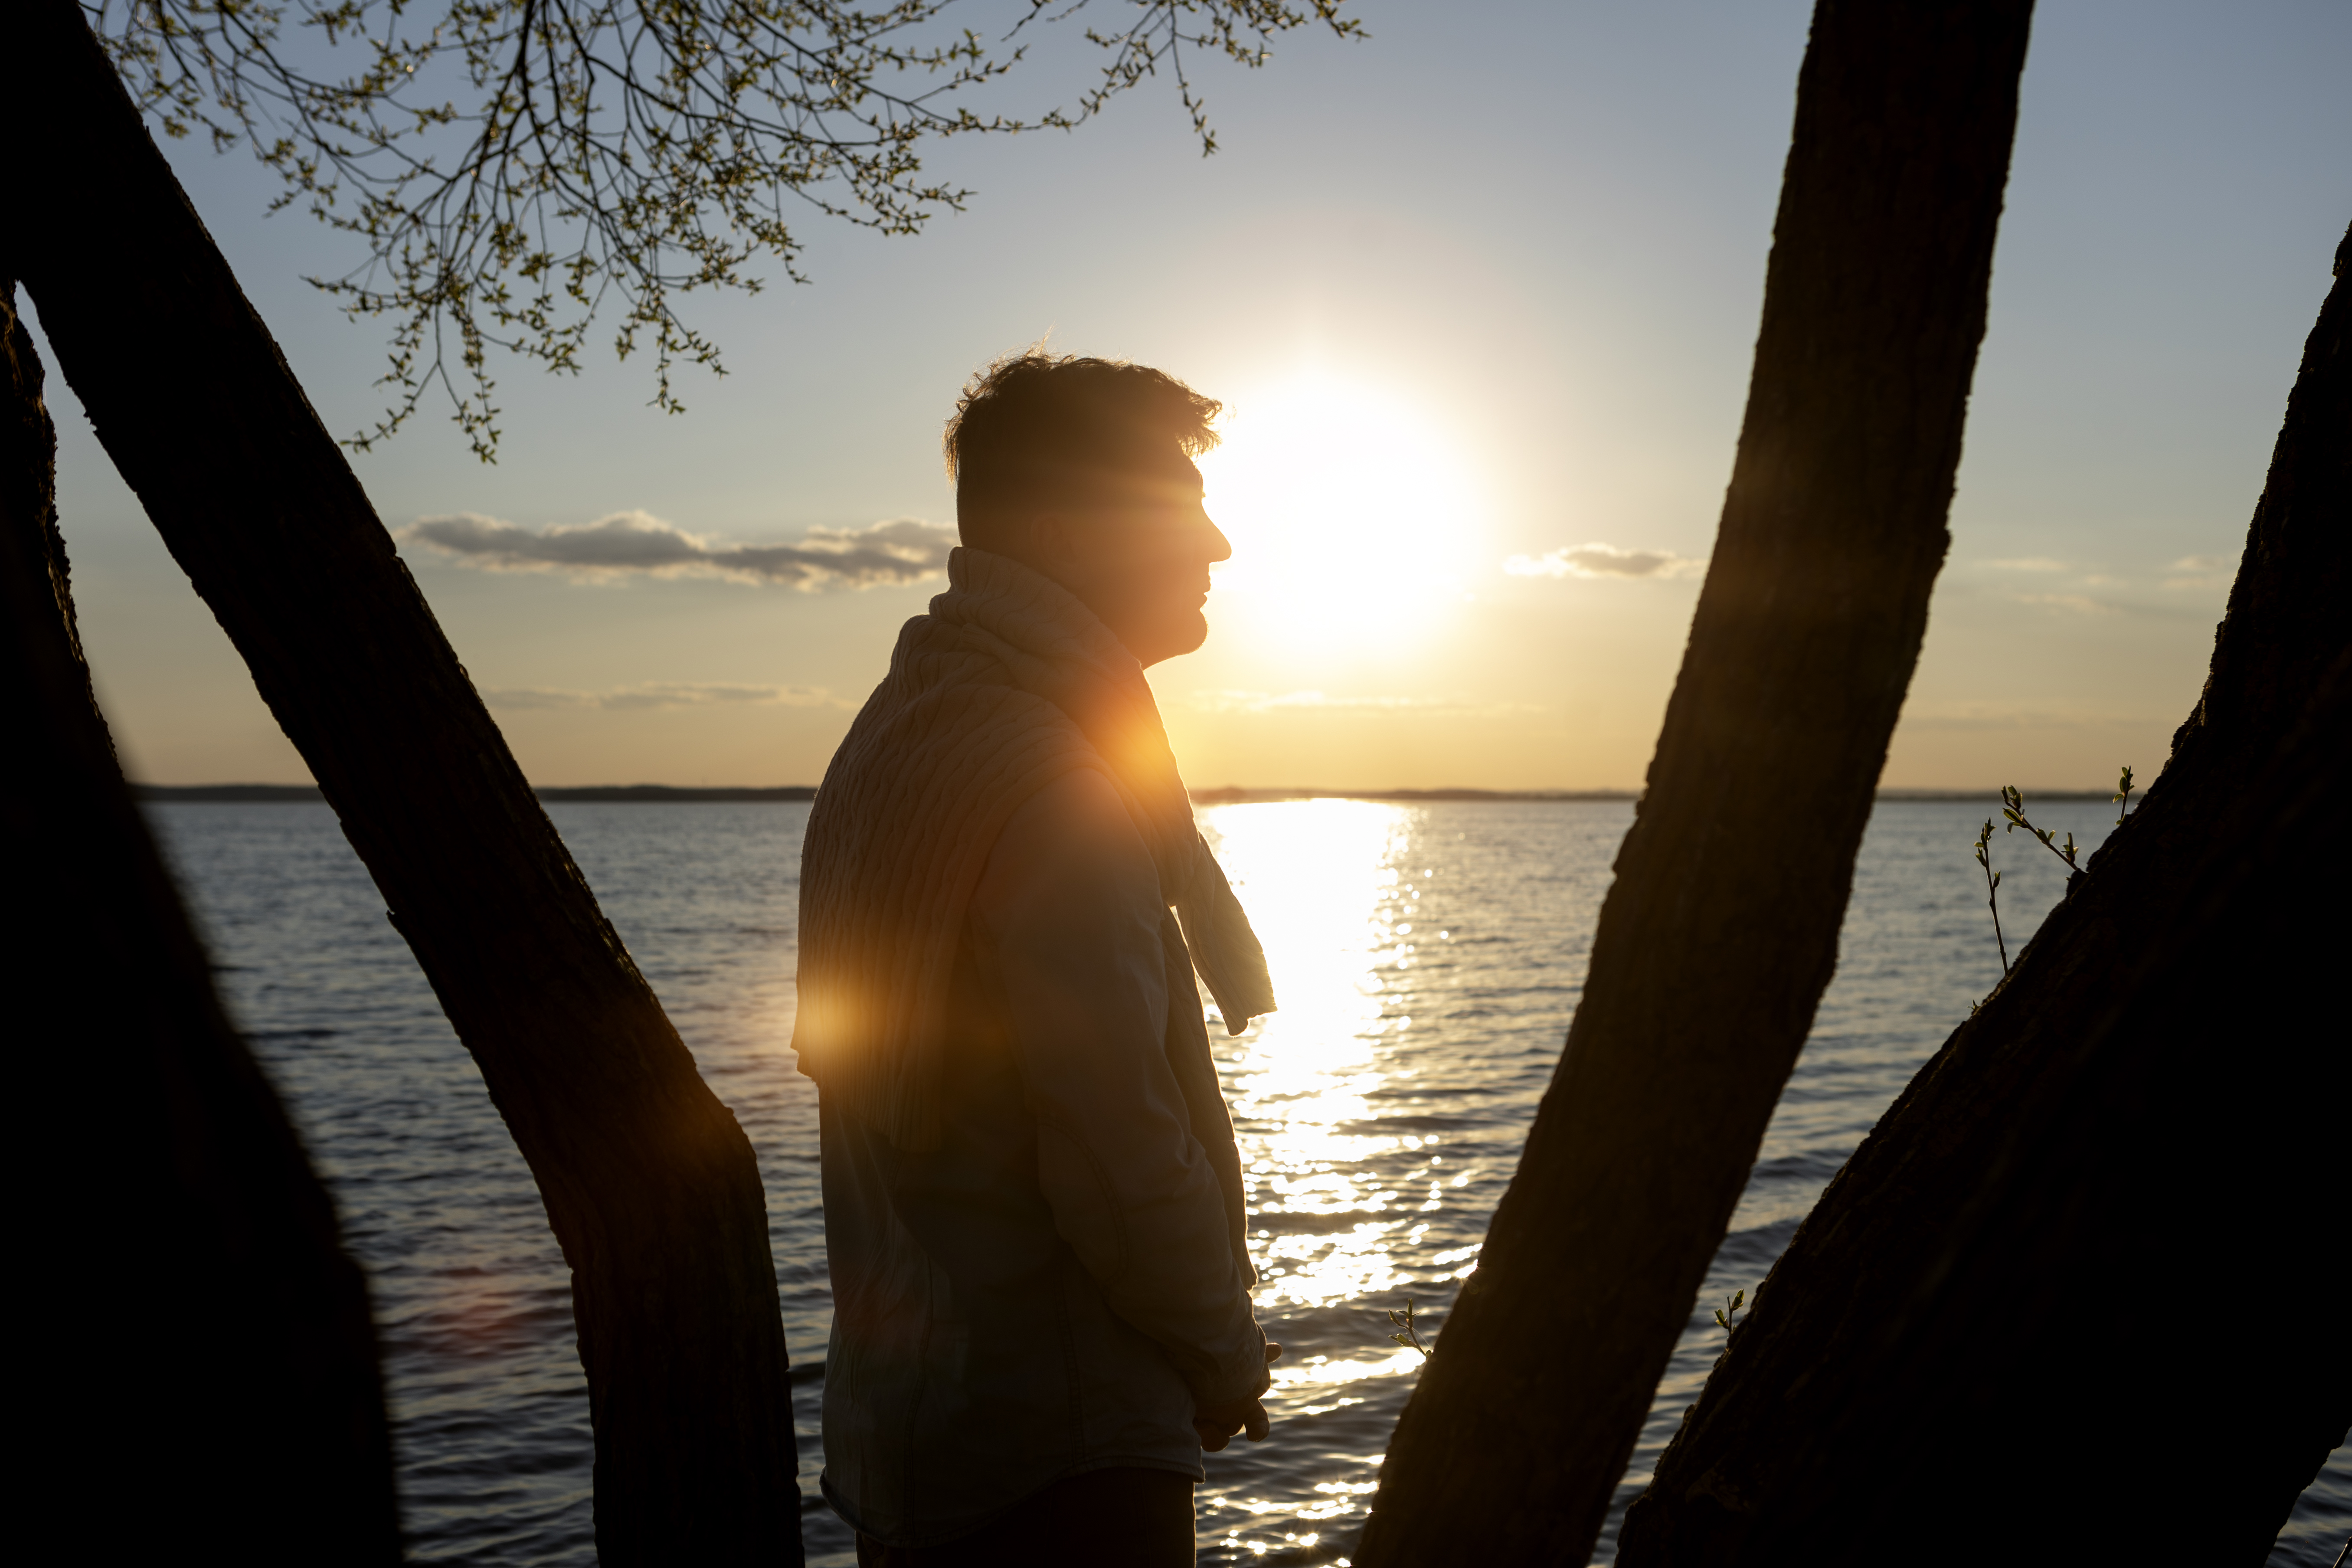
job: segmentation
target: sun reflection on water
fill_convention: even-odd
[[[1375,1174],[1397,1151],[1436,1141],[1379,1133],[1369,1098],[1395,1074],[1412,1026],[1389,982],[1412,965],[1416,870],[1402,864],[1411,838],[1412,809],[1360,801],[1318,800],[1213,809],[1204,821],[1264,942],[1282,1007],[1230,1048],[1225,1085],[1241,1134],[1264,1308],[1326,1306],[1381,1295],[1404,1279],[1391,1253],[1397,1239],[1412,1236],[1422,1194]]]

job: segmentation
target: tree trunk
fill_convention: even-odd
[[[2334,287],[2310,340],[2201,699],[2159,780],[2032,940],[2009,980],[1924,1068],[1804,1220],[1626,1522],[1620,1565],[1878,1564],[1899,1539],[1906,1562],[2161,1562],[2260,1565],[2295,1499],[2352,1423],[2352,1345],[2341,1321],[2352,1287],[2346,1182],[2352,1058],[2343,1021],[2341,891],[2352,864],[2352,268],[2348,232]]]
[[[1855,854],[1924,630],[1929,594],[1948,542],[1945,524],[1986,298],[2030,17],[2030,0],[1895,5],[1820,0],[1802,69],[1748,408],[1715,553],[1641,807],[1600,919],[1583,998],[1512,1185],[1394,1436],[1358,1562],[1370,1568],[1584,1562],[1832,971]]]
[[[53,435],[41,398],[41,369],[16,314],[14,282],[0,279],[0,700],[15,752],[0,781],[17,918],[9,956],[23,981],[12,1004],[20,1112],[10,1141],[19,1150],[17,1316],[29,1410],[20,1412],[19,1496],[63,1535],[51,1555],[100,1562],[169,1563],[222,1552],[256,1565],[390,1564],[401,1558],[391,1449],[363,1276],[341,1248],[332,1208],[279,1105],[217,1003],[203,953],[118,769],[81,661],[53,507]]]
[[[562,847],[350,469],[150,139],[72,0],[26,0],[10,24],[16,44],[0,102],[13,146],[25,151],[3,262],[27,284],[58,360],[115,463],[250,667],[259,691],[306,760],[412,946],[530,1166],[572,1273],[574,1310],[596,1436],[596,1536],[607,1564],[801,1561],[786,1361],[761,1189],[751,1143],[707,1085]]]

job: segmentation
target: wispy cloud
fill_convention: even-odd
[[[2200,555],[2180,558],[2161,568],[2142,562],[2125,566],[2044,557],[1979,559],[1959,563],[1975,571],[2011,574],[2011,580],[1991,589],[1999,597],[2047,611],[2084,616],[2179,614],[2179,592],[2227,587],[2234,563],[2221,557]],[[2158,585],[2168,594],[2158,598],[2149,591]]]
[[[1633,577],[1672,578],[1703,574],[1706,559],[1685,557],[1664,551],[1622,549],[1607,543],[1592,542],[1553,550],[1540,556],[1513,555],[1504,562],[1504,572],[1514,576],[1562,578],[1570,576],[1584,578]]]
[[[2084,729],[2126,727],[2157,722],[2145,715],[2116,713],[2085,709],[2017,707],[1990,701],[1967,701],[1906,707],[1900,721],[1905,729],[1943,731],[1974,731],[2031,730],[2080,731]]]
[[[2162,586],[2168,589],[2203,588],[2227,584],[2232,578],[2235,563],[2222,556],[2191,555],[2172,562],[2168,569],[2171,574],[2162,579]]]
[[[488,706],[509,710],[588,709],[613,710],[643,710],[733,704],[757,704],[806,707],[839,705],[828,691],[816,688],[761,686],[719,683],[652,682],[616,688],[602,692],[538,688],[489,689],[481,693]]]
[[[2103,616],[2119,613],[2118,606],[2080,594],[2019,594],[2012,596],[2016,602],[2084,616]]]
[[[481,514],[466,513],[424,518],[395,534],[404,543],[422,544],[487,571],[554,571],[583,580],[611,580],[634,575],[659,576],[702,575],[814,590],[831,587],[863,587],[909,583],[943,572],[957,538],[954,529],[914,519],[889,520],[861,529],[814,529],[794,545],[722,545],[638,510],[577,525],[556,525],[539,531]]]
[[[1300,710],[1489,716],[1538,711],[1527,705],[1509,703],[1474,703],[1447,699],[1386,695],[1334,697],[1318,690],[1297,690],[1281,694],[1244,690],[1210,690],[1192,692],[1189,704],[1197,710],[1223,714],[1257,714],[1296,711]]]

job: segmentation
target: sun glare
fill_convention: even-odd
[[[1367,1172],[1366,1159],[1398,1142],[1397,1136],[1371,1131],[1376,1113],[1367,1096],[1395,1085],[1411,1019],[1394,1007],[1387,979],[1412,966],[1417,952],[1401,868],[1414,817],[1408,808],[1366,802],[1326,800],[1214,808],[1203,814],[1204,827],[1251,911],[1283,1005],[1227,1049],[1226,1090],[1238,1127],[1253,1213],[1308,1217],[1261,1236],[1255,1250],[1265,1280],[1260,1301],[1320,1308],[1376,1296],[1402,1281],[1398,1247],[1429,1227],[1417,1194],[1388,1188]]]
[[[1421,639],[1460,605],[1480,531],[1475,483],[1443,428],[1423,411],[1356,383],[1320,377],[1302,379],[1234,399],[1223,426],[1224,444],[1202,460],[1210,512],[1233,542],[1234,559],[1217,569],[1211,614],[1219,629],[1255,643],[1336,652],[1364,652]]]

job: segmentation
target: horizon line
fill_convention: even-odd
[[[1409,803],[1637,801],[1643,792],[1627,788],[1494,789],[1466,786],[1427,788],[1334,788],[1319,786],[1226,786],[1191,789],[1192,800],[1202,805],[1263,804],[1298,800],[1345,799]],[[583,785],[533,785],[534,794],[545,802],[562,803],[808,802],[817,794],[815,785],[728,786],[634,784]],[[129,786],[135,799],[199,803],[324,803],[323,792],[314,784],[240,783],[175,784],[131,782]],[[1874,795],[1878,801],[1989,801],[2000,799],[2000,785],[1975,786],[1881,786]],[[2049,800],[2112,800],[2112,789],[2048,786],[2023,790],[2028,796]]]

